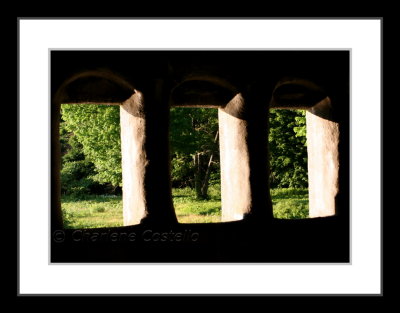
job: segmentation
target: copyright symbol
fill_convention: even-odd
[[[60,243],[64,242],[65,238],[65,234],[64,231],[60,230],[56,230],[53,234],[53,238],[54,242],[59,243]]]

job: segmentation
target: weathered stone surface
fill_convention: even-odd
[[[149,88],[148,95],[136,90],[135,94],[121,105],[120,110],[123,190],[123,217],[125,226],[139,224],[145,221],[150,221],[156,224],[172,224],[178,222],[173,208],[170,181],[168,131],[168,113],[169,109],[166,105],[168,98],[163,99],[160,93]]]
[[[222,221],[229,221],[239,220],[245,218],[251,218],[255,220],[264,221],[272,218],[272,206],[269,191],[268,144],[268,105],[266,101],[257,97],[245,97],[239,93],[223,108],[219,109],[220,153],[221,175]]]
[[[327,96],[325,91],[318,85],[311,81],[306,79],[292,78],[283,79],[277,83],[273,92],[270,104],[270,108],[293,109],[307,109],[315,105],[321,101]]]
[[[75,75],[66,81],[61,89],[63,103],[85,103],[108,104],[118,105],[130,97],[134,90],[133,86],[124,79],[115,74],[110,71],[104,70],[89,71],[84,71]]]
[[[336,211],[335,206],[335,198],[338,192],[339,154],[338,150],[339,136],[339,126],[336,122],[329,120],[331,108],[329,98],[327,98],[306,112],[307,134],[308,166],[309,190],[309,213],[310,217],[321,217],[334,215]]]
[[[221,193],[222,221],[242,220],[244,214],[249,213],[251,206],[251,193],[249,176],[250,176],[248,148],[246,142],[247,134],[246,121],[233,116],[227,113],[223,109],[218,110],[220,140],[220,147],[221,181]],[[243,98],[239,95],[231,101],[243,102]]]
[[[133,112],[138,112],[143,104],[142,101],[141,93],[137,92],[120,106],[121,147],[122,163],[123,195],[123,217],[124,225],[132,225],[139,224],[142,218],[146,216],[147,212],[145,194],[144,178],[147,159],[146,160],[145,141],[145,125],[146,121],[144,117],[133,114]]]

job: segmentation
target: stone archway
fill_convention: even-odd
[[[334,216],[337,212],[336,203],[336,199],[339,189],[339,123],[334,118],[332,103],[326,92],[318,85],[311,81],[303,79],[292,79],[285,79],[277,83],[271,102],[271,107],[282,109],[302,109],[306,110],[307,143],[308,165],[309,197],[309,215],[311,218],[316,217]]]

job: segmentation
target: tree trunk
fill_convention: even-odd
[[[201,154],[201,153],[196,153],[193,158],[194,158],[195,176],[195,184],[196,198],[199,199],[203,199],[201,190],[202,184],[201,182],[202,180],[201,174],[202,172],[201,159],[202,161]]]
[[[207,198],[208,196],[207,192],[208,194],[209,179],[211,170],[211,166],[213,157],[214,154],[212,153],[209,160],[206,172],[205,173],[203,181],[201,188],[201,194],[203,198]]]
[[[211,169],[211,167],[214,155],[214,152],[212,152],[210,156],[209,161],[207,165],[207,168],[204,175],[203,180],[200,191],[201,193],[201,197],[204,199],[208,198],[208,193],[209,181]],[[218,139],[219,132],[217,131],[215,136],[214,143],[216,143]]]

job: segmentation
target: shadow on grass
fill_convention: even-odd
[[[220,215],[221,213],[221,208],[219,207],[215,208],[211,208],[206,210],[208,211],[197,212],[197,214],[205,216],[203,215]]]
[[[308,198],[308,189],[301,189],[287,188],[283,188],[281,189],[272,189],[271,192],[271,196],[273,200],[278,199],[301,199]]]

